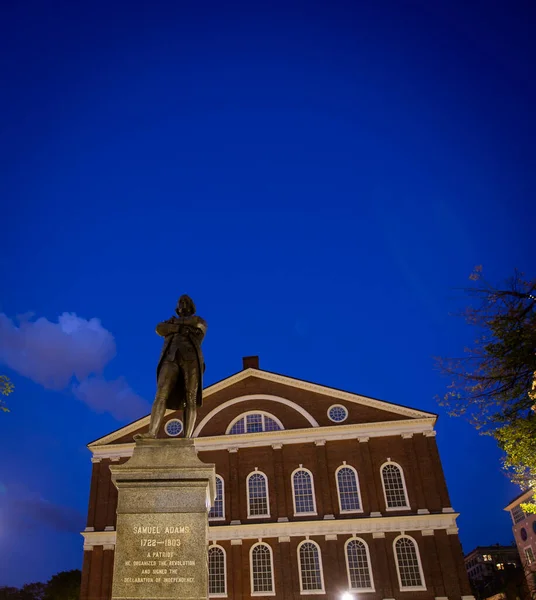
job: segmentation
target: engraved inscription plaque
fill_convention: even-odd
[[[114,559],[113,598],[138,599],[162,599],[198,597],[200,590],[206,589],[207,581],[206,547],[203,542],[206,538],[206,518],[200,514],[176,513],[159,514],[126,514],[118,515],[117,531],[121,538],[118,542]]]
[[[116,539],[112,588],[112,600],[206,600],[208,596],[208,575],[207,554],[208,532],[208,511],[215,497],[215,465],[203,463],[197,456],[194,440],[139,439],[136,443],[132,457],[125,464],[110,465],[112,480],[118,491]]]

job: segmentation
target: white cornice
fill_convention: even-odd
[[[394,516],[377,518],[366,518],[288,522],[283,523],[277,522],[237,525],[227,525],[209,526],[209,541],[233,541],[237,540],[316,536],[355,535],[370,533],[374,534],[392,532],[408,532],[421,531],[426,536],[430,530],[445,530],[449,533],[456,529],[456,519],[459,513],[447,514]],[[115,543],[116,532],[85,532],[81,532],[84,537],[84,548]]]
[[[341,425],[313,428],[308,428],[256,433],[205,437],[195,438],[195,446],[198,451],[228,450],[239,448],[261,447],[280,444],[284,445],[355,439],[357,444],[357,439],[391,436],[399,436],[405,433],[424,434],[432,430],[436,419],[430,418],[403,420],[360,424]],[[95,458],[106,458],[127,457],[132,455],[135,444],[131,443],[100,445],[90,445],[89,448]]]
[[[88,550],[95,546],[115,545],[116,539],[116,531],[84,531],[80,533],[84,538],[84,550]]]
[[[530,501],[531,497],[536,494],[535,490],[530,489],[515,498],[511,503],[507,505],[504,509],[506,511],[512,510],[512,509],[520,504],[525,502]]]
[[[249,377],[253,377],[291,387],[320,394],[336,399],[363,405],[415,419],[430,418],[436,421],[437,415],[427,412],[356,394],[266,371],[248,368],[208,387],[203,390],[203,400],[208,397]],[[148,425],[150,416],[148,415],[91,443],[88,446],[102,445],[110,443]],[[168,410],[166,416],[174,411]]]

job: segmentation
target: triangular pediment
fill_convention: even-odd
[[[436,421],[436,414],[310,382],[254,368],[248,368],[205,388],[203,392],[203,407],[199,409],[197,423],[194,437],[216,436],[224,434],[228,423],[240,413],[248,410],[253,406],[281,418],[286,429],[301,429],[315,427],[331,427],[335,424],[326,417],[329,407],[335,404],[342,404],[349,412],[348,422],[344,426],[426,419]],[[131,442],[133,434],[148,429],[150,415],[140,419],[90,443],[89,448],[105,445]],[[175,411],[168,411],[169,416]]]

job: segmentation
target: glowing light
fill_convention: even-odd
[[[350,593],[346,592],[342,595],[342,596],[341,600],[354,600],[354,598]]]

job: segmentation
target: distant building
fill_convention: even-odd
[[[505,509],[510,512],[513,523],[513,531],[519,554],[521,558],[525,573],[527,584],[530,591],[536,594],[536,515],[532,514],[525,514],[520,505],[521,504],[530,501],[535,492],[532,489],[521,494],[512,501]]]
[[[465,556],[465,564],[469,578],[477,599],[489,598],[501,593],[510,583],[520,579],[522,566],[517,548],[513,546],[504,546],[496,545],[477,547]],[[502,598],[508,598],[504,594]]]
[[[473,600],[464,565],[455,512],[451,505],[435,438],[435,414],[262,370],[256,357],[246,357],[241,371],[204,389],[193,438],[201,461],[216,464],[217,496],[209,516],[209,597],[237,600],[268,596],[284,600],[322,597],[337,600],[347,594],[355,600]],[[116,533],[117,491],[110,479],[110,465],[125,462],[133,453],[135,433],[147,431],[150,417],[145,417],[89,444],[93,464],[87,526],[84,532],[84,559],[80,600],[110,600]],[[171,439],[182,434],[181,412],[169,410],[158,437]]]

